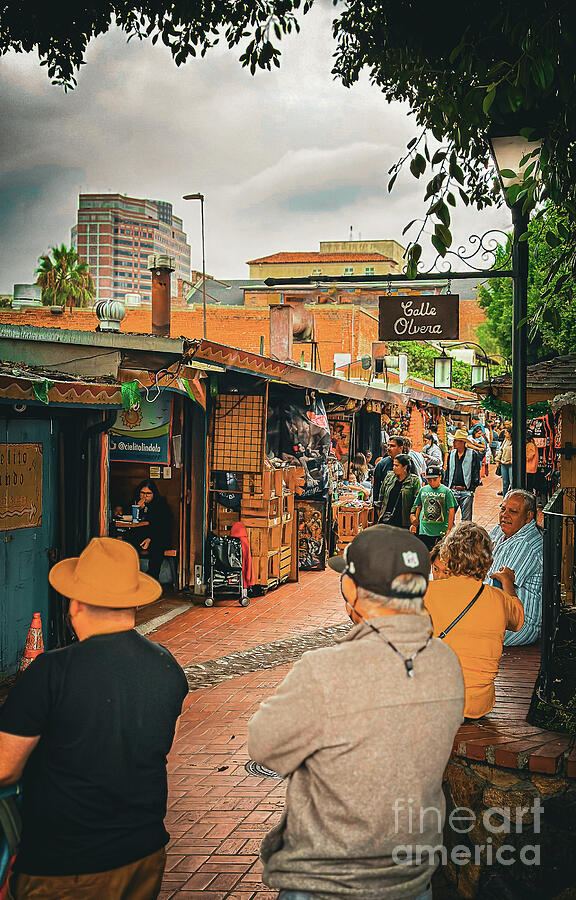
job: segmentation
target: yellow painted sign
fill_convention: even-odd
[[[0,443],[0,531],[12,530],[33,527],[39,527],[42,523],[43,444],[39,443]]]

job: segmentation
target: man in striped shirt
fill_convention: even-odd
[[[515,489],[509,491],[500,506],[499,523],[490,533],[493,544],[493,559],[492,568],[486,579],[487,583],[501,587],[499,576],[506,570],[511,573],[516,592],[524,607],[524,624],[518,632],[506,632],[504,644],[508,646],[533,643],[540,634],[542,611],[542,587],[543,539],[535,521],[536,505],[535,495],[523,490]]]

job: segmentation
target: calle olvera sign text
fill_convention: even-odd
[[[454,340],[459,338],[459,295],[387,295],[379,297],[379,341],[403,340],[407,341],[430,340]]]

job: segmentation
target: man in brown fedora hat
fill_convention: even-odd
[[[462,521],[472,521],[474,493],[481,481],[480,473],[482,461],[482,456],[477,450],[477,445],[470,440],[468,434],[462,429],[456,429],[453,440],[453,450],[449,453],[444,478],[444,483],[452,492],[457,504],[461,511]]]
[[[164,826],[167,790],[166,761],[188,686],[183,671],[165,648],[139,635],[134,629],[136,607],[154,602],[161,594],[159,582],[140,572],[138,555],[131,545],[109,538],[94,538],[78,558],[63,560],[50,570],[50,584],[70,600],[69,616],[79,641],[64,648],[43,653],[28,667],[16,683],[0,713],[0,785],[23,779],[23,832],[8,896],[18,900],[151,900],[159,895],[165,862],[165,846],[169,837]]]

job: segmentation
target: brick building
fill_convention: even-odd
[[[80,194],[76,225],[72,228],[71,237],[72,246],[76,248],[81,259],[88,264],[95,283],[97,298],[125,299],[126,294],[138,294],[144,304],[151,304],[151,277],[147,264],[148,254],[165,254],[174,258],[175,262],[173,293],[176,293],[177,279],[189,279],[191,252],[181,219],[173,214],[172,205],[165,201],[132,198],[121,194]]]

